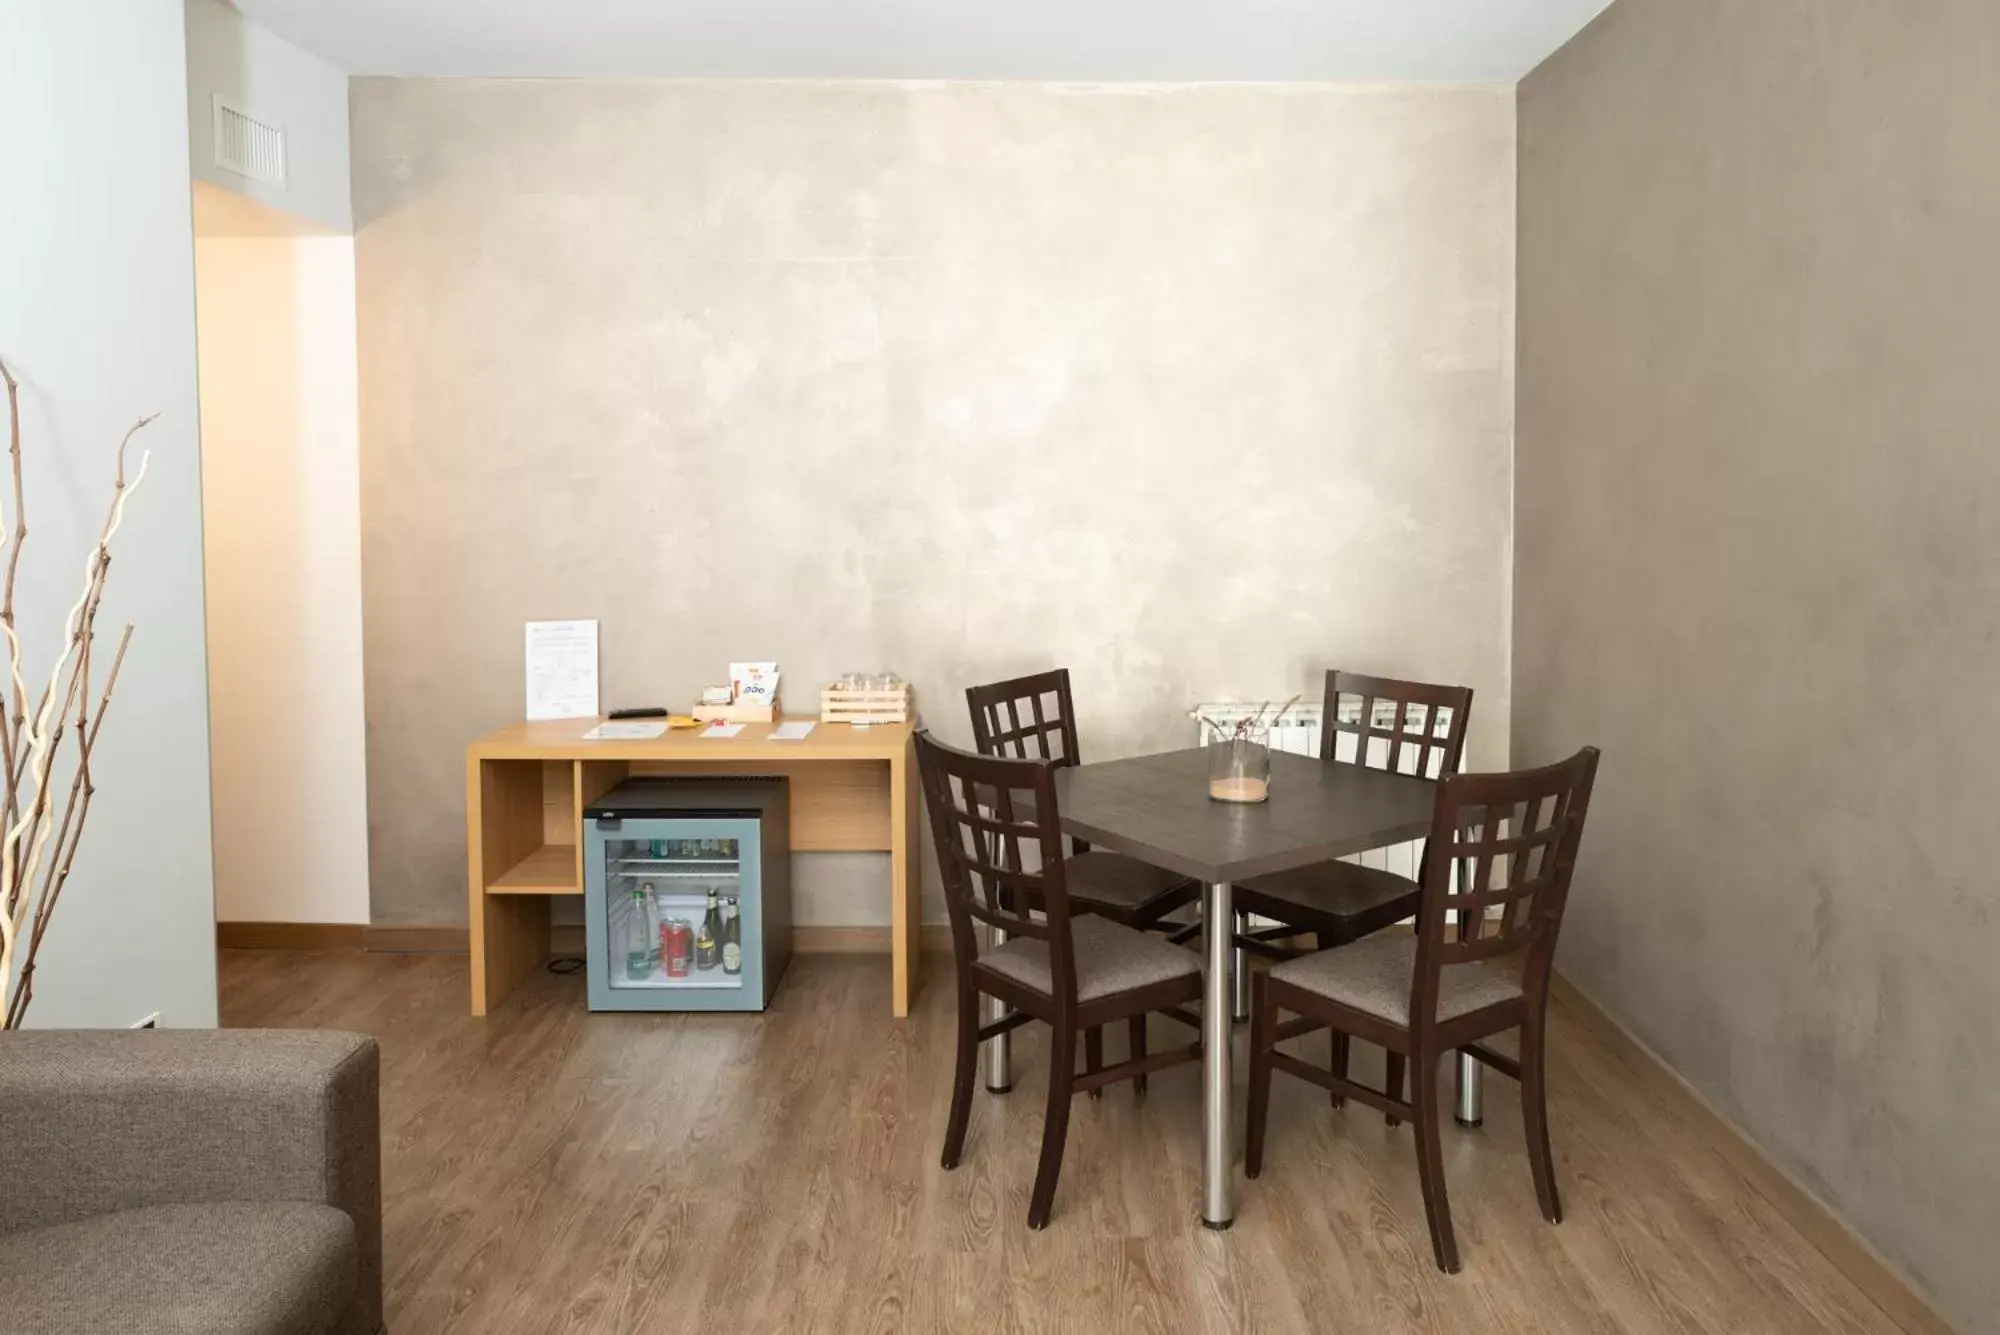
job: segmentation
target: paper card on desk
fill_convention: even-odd
[[[734,703],[769,706],[775,703],[780,674],[776,661],[758,662],[732,662],[730,669]]]
[[[725,723],[717,721],[701,731],[698,736],[706,738],[726,738],[733,737],[742,732],[744,725],[740,723]]]
[[[525,637],[526,718],[531,721],[594,717],[599,713],[598,680],[598,624],[597,620],[527,621]]]
[[[768,740],[777,741],[800,741],[810,735],[816,725],[814,721],[795,721],[782,723],[772,730]]]
[[[582,740],[641,740],[657,738],[664,734],[668,725],[663,721],[651,722],[642,721],[638,722],[613,721],[601,723],[584,734]]]

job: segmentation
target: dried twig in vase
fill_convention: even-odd
[[[0,1002],[0,1027],[19,1028],[32,995],[36,956],[72,869],[95,789],[90,760],[133,632],[129,623],[123,630],[93,713],[91,681],[95,624],[108,580],[111,541],[122,524],[127,501],[145,477],[151,452],[142,453],[138,470],[126,480],[126,451],[134,436],[154,419],[150,416],[135,423],[118,445],[113,493],[98,539],[87,555],[82,593],[64,618],[64,646],[31,710],[14,607],[21,551],[26,533],[18,384],[4,362],[0,364],[8,401],[15,522],[0,608],[0,631],[8,651],[7,711],[0,723],[0,768],[6,788],[0,798]],[[59,807],[51,790],[67,738],[75,741],[75,772]]]
[[[14,484],[15,533],[7,567],[4,600],[0,605],[0,623],[9,639],[13,638],[15,621],[14,594],[20,554],[27,535],[24,500],[18,383],[4,363],[0,361],[0,379],[4,379],[9,411],[9,456]],[[14,821],[18,779],[17,754],[20,730],[26,719],[19,696],[10,692],[4,721],[0,721],[0,756],[4,756],[5,797],[0,804],[0,829],[11,827]]]
[[[1240,717],[1227,726],[1204,714],[1197,716],[1200,722],[1208,728],[1217,742],[1232,742],[1249,740],[1259,730],[1267,713],[1270,713],[1270,726],[1275,726],[1301,698],[1303,694],[1296,694],[1273,712],[1269,701],[1259,704],[1255,714]]]

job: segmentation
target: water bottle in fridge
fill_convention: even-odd
[[[651,977],[654,967],[654,951],[657,947],[657,934],[648,932],[650,898],[642,889],[633,889],[631,896],[630,910],[627,914],[624,929],[625,966],[628,979],[643,982]]]
[[[662,918],[655,887],[649,882],[643,882],[639,892],[644,898],[644,918],[649,944],[649,953],[652,966],[657,967],[662,964],[661,933]]]

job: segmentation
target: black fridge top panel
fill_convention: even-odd
[[[585,819],[710,818],[756,818],[787,801],[787,784],[783,776],[765,777],[679,779],[675,778],[646,778],[629,780],[612,789],[585,810]]]

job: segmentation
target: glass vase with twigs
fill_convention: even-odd
[[[1207,740],[1209,796],[1212,800],[1235,803],[1258,803],[1268,800],[1270,780],[1270,728],[1301,698],[1296,695],[1274,710],[1268,702],[1257,707],[1256,712],[1224,723],[1203,715],[1201,720],[1208,730]]]

